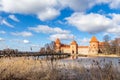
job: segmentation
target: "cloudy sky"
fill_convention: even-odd
[[[107,34],[108,35],[113,39],[120,36],[120,5],[120,0],[0,0],[0,49],[9,48],[22,50],[26,51],[30,51],[30,47],[32,47],[33,51],[37,51],[45,44],[50,42],[51,41],[56,39],[57,37],[60,38],[63,43],[67,43],[68,44],[74,39],[77,41],[79,45],[87,45],[90,39],[93,35],[95,36],[101,41],[103,40],[103,36]]]

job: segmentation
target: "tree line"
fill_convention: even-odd
[[[120,55],[120,38],[116,38],[113,40],[112,41],[109,35],[106,35],[103,37],[104,43],[101,49],[103,54],[115,54]]]
[[[53,53],[54,55],[55,51],[55,42],[53,40],[52,42],[45,44],[44,47],[43,46],[40,50],[40,54],[46,54]]]

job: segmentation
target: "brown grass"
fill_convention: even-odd
[[[97,61],[94,61],[90,68],[87,68],[83,66],[78,66],[78,65],[73,63],[69,64],[66,64],[59,61],[45,61],[37,60],[30,58],[26,58],[22,57],[24,58],[1,58],[0,61],[0,80],[120,80],[120,72],[116,69],[118,68],[113,68],[112,63],[106,64],[105,65],[101,67]]]

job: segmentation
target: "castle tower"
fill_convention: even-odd
[[[99,48],[99,42],[95,36],[94,35],[91,39],[89,47],[89,51],[90,55],[98,54]]]
[[[55,46],[56,52],[60,52],[61,50],[60,51],[61,45],[61,43],[59,38],[58,37],[55,41]]]
[[[77,54],[78,52],[78,45],[76,41],[74,40],[73,40],[70,45],[70,48],[71,54]]]

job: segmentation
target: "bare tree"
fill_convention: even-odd
[[[107,54],[111,54],[111,50],[110,41],[110,36],[109,35],[105,35],[103,38],[104,41],[103,50],[102,49],[103,53]]]
[[[120,55],[120,38],[116,38],[115,40],[111,41],[112,51],[114,54]]]
[[[109,42],[110,40],[110,36],[109,35],[105,35],[103,38],[104,42]]]
[[[49,43],[45,44],[45,45],[42,49],[41,47],[40,53],[43,52],[47,54],[50,53],[55,53],[55,42],[53,40],[52,42],[48,44]]]
[[[45,48],[43,46],[40,50],[40,54],[44,54],[45,52]]]
[[[55,53],[55,46],[56,48],[55,43],[53,40],[49,45],[51,53]]]
[[[9,56],[15,56],[16,53],[17,55],[18,51],[17,49],[11,49],[7,48],[9,49],[4,49],[3,52],[4,55]]]

